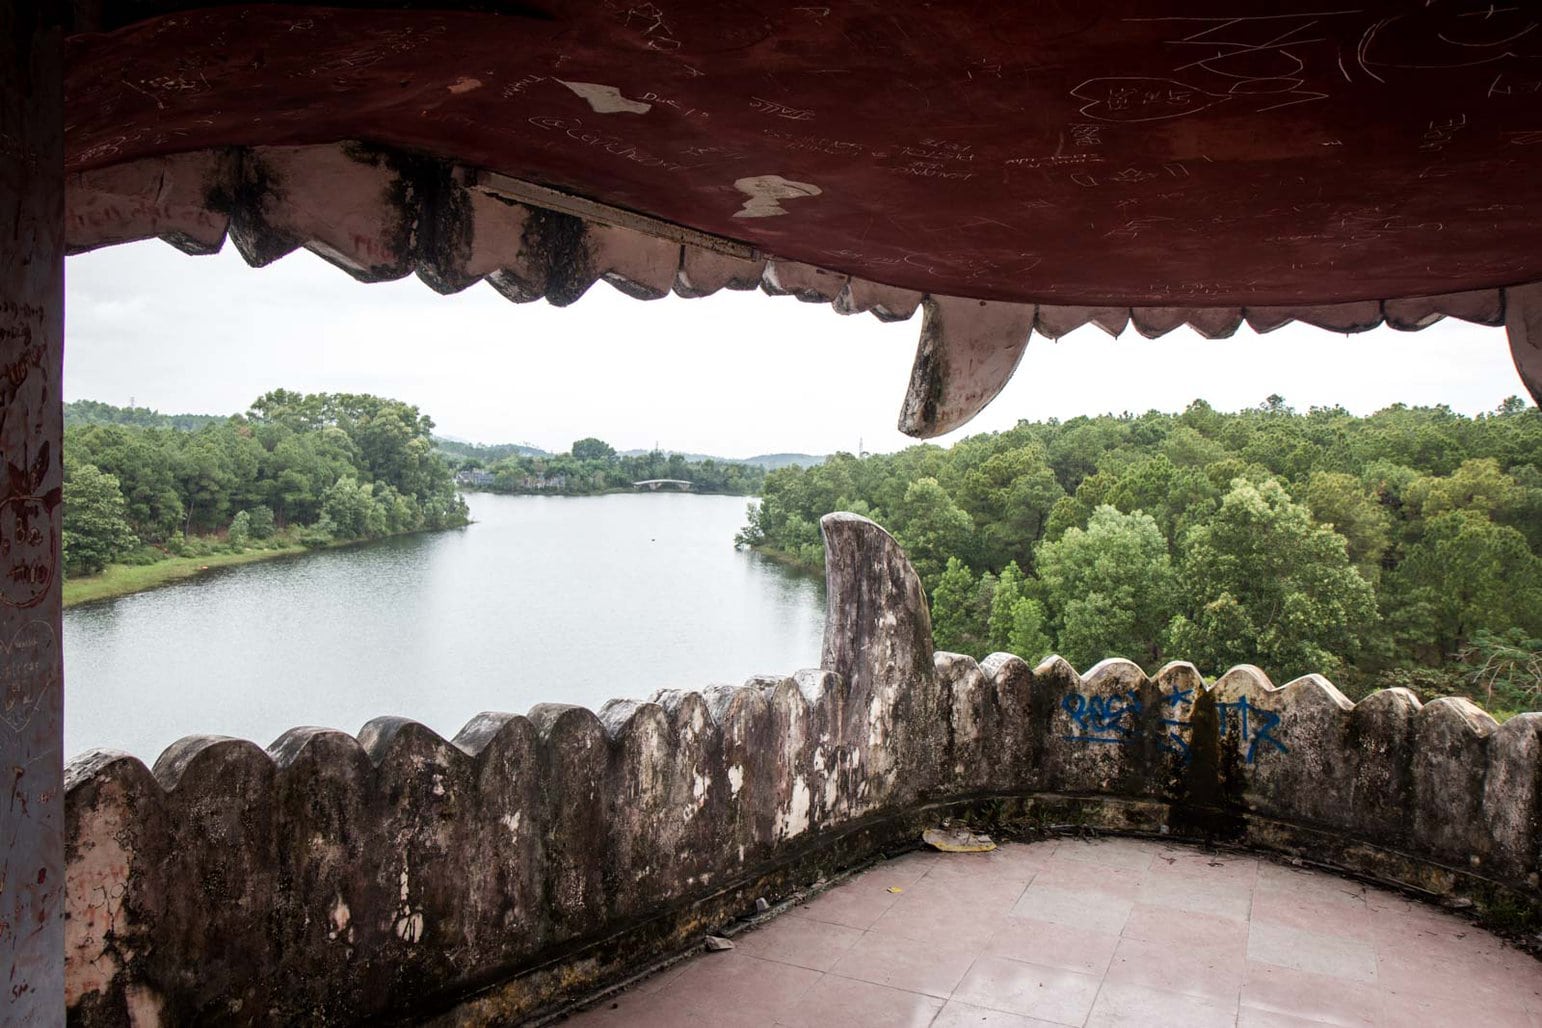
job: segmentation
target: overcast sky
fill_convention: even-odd
[[[841,317],[827,307],[753,292],[639,303],[600,283],[571,308],[509,303],[485,283],[445,298],[414,279],[366,286],[303,250],[261,270],[248,268],[229,245],[217,256],[191,258],[156,240],[69,258],[65,398],[147,406],[168,413],[235,413],[268,389],[375,393],[416,403],[446,435],[482,442],[526,442],[558,452],[585,435],[597,435],[621,449],[652,447],[737,457],[770,452],[893,451],[911,443],[895,427],[921,319],[886,325],[867,315]],[[1244,327],[1230,340],[1205,341],[1184,328],[1152,342],[1130,330],[1116,340],[1089,326],[1055,343],[1035,336],[1012,382],[984,413],[942,442],[1032,419],[1155,409],[1176,412],[1198,397],[1225,411],[1251,407],[1276,392],[1297,408],[1338,404],[1365,414],[1392,403],[1445,404],[1469,414],[1491,409],[1509,395],[1524,395],[1502,332],[1447,320],[1416,334],[1382,329],[1348,338],[1297,325],[1260,337]]]

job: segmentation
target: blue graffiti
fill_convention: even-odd
[[[1146,706],[1138,693],[1133,691],[1108,696],[1071,693],[1062,698],[1061,705],[1077,731],[1062,738],[1080,743],[1128,746],[1135,742]],[[1221,734],[1226,734],[1234,723],[1248,746],[1244,762],[1254,764],[1261,745],[1282,753],[1289,752],[1287,746],[1273,734],[1283,721],[1280,714],[1257,707],[1244,696],[1234,703],[1217,703]],[[1192,758],[1189,736],[1193,726],[1192,720],[1179,716],[1193,699],[1193,690],[1175,687],[1161,696],[1156,712],[1163,731],[1157,743],[1162,750],[1177,755],[1187,764]]]
[[[1249,743],[1244,762],[1250,765],[1254,764],[1260,744],[1267,744],[1280,753],[1289,753],[1288,747],[1271,733],[1283,722],[1281,714],[1254,706],[1245,695],[1232,703],[1216,703],[1220,718],[1220,730],[1223,735],[1228,733],[1234,718],[1242,739]]]

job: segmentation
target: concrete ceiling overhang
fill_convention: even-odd
[[[1183,323],[1222,336],[1245,320],[1264,330],[1297,318],[1348,332],[1383,322],[1414,329],[1446,314],[1497,325],[1509,314],[1518,366],[1536,395],[1542,321],[1526,287],[1542,275],[1542,7],[1471,0],[1221,3],[1210,0],[1047,0],[1031,3],[936,4],[916,0],[768,6],[695,0],[577,4],[201,5],[105,0],[79,14],[68,52],[66,139],[77,247],[113,241],[114,196],[166,208],[175,166],[190,204],[229,218],[244,254],[262,261],[263,232],[292,211],[276,249],[311,244],[318,223],[375,193],[411,214],[366,218],[399,260],[350,257],[336,240],[314,247],[364,277],[426,271],[407,251],[480,232],[490,215],[463,212],[490,197],[523,214],[505,226],[537,251],[585,254],[585,269],[645,296],[697,285],[752,285],[901,318],[921,304],[927,316],[902,428],[926,436],[959,425],[999,391],[1033,329],[1052,337],[1088,321],[1157,335]],[[512,272],[499,285],[516,298],[570,299],[546,267],[533,283]],[[454,270],[426,269],[446,289],[497,274],[486,255]],[[345,159],[383,171],[353,175],[317,148],[358,140]],[[430,222],[450,208],[465,224],[453,232]],[[143,168],[138,187],[113,174]]]

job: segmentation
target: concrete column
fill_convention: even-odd
[[[0,1024],[54,1026],[63,1023],[63,822],[61,605],[60,578],[63,278],[63,18],[55,2],[0,4]]]

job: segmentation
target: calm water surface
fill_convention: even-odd
[[[467,528],[211,572],[196,581],[65,611],[66,749],[69,755],[96,746],[124,749],[150,762],[175,738],[198,733],[233,735],[267,744],[291,726],[320,725],[355,732],[372,717],[389,714],[411,717],[449,737],[480,710],[525,711],[537,702],[571,702],[596,708],[612,697],[645,697],[659,687],[699,688],[764,672],[784,674],[818,664],[823,619],[823,584],[732,548],[733,533],[744,523],[745,498],[662,493],[575,498],[467,495],[475,523]]]

